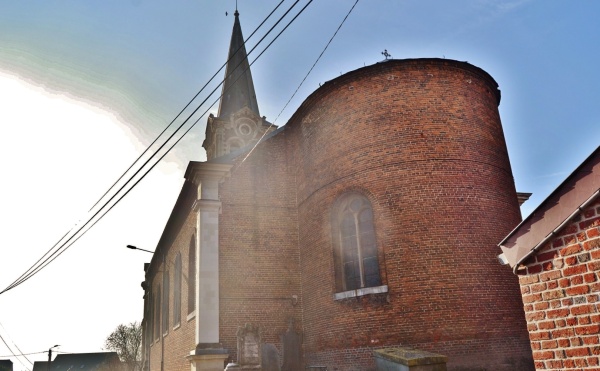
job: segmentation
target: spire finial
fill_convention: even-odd
[[[234,14],[234,16],[238,17],[237,16],[239,15],[238,8],[238,1],[236,0],[236,6]]]

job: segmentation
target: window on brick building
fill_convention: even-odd
[[[173,309],[173,325],[176,326],[181,323],[181,292],[182,270],[181,266],[182,264],[181,257],[181,253],[178,253],[175,260],[174,273],[174,286]]]
[[[149,305],[147,317],[144,319],[145,323],[145,341],[147,341],[150,345],[154,336],[154,294],[151,290],[148,294],[148,301]]]
[[[169,306],[170,282],[169,272],[165,270],[163,277],[163,286],[162,309],[162,329],[164,335],[168,332],[169,320]]]
[[[160,324],[161,302],[161,290],[160,285],[158,285],[156,293],[154,296],[154,338],[159,340],[160,336]]]
[[[194,234],[191,239],[189,244],[188,261],[188,314],[193,313],[195,309],[196,273],[195,275],[196,263],[196,238]]]
[[[381,286],[378,257],[378,251],[375,238],[374,220],[371,204],[366,197],[356,192],[352,192],[341,196],[334,205],[332,217],[334,254],[335,260],[336,287],[338,291],[347,291],[370,287]]]

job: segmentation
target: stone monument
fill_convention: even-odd
[[[283,345],[283,362],[282,371],[299,371],[303,369],[302,364],[302,336],[295,331],[294,319],[290,319],[287,331],[281,336]]]
[[[237,333],[237,363],[231,363],[227,365],[226,370],[257,370],[262,371],[261,364],[261,339],[259,327],[248,323],[243,326],[239,327]]]

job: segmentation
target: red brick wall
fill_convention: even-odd
[[[520,221],[520,213],[497,107],[496,83],[483,71],[465,63],[441,60],[387,61],[355,71],[327,83],[307,99],[287,125],[289,149],[297,173],[299,237],[302,280],[306,364],[323,364],[334,370],[368,370],[374,367],[371,350],[382,346],[413,345],[449,356],[449,370],[464,367],[514,370],[514,365],[531,358],[517,278],[497,263],[496,243]],[[338,301],[331,299],[335,292],[331,229],[331,207],[339,196],[351,190],[361,192],[372,202],[382,279],[389,288],[388,293]]]
[[[540,370],[555,369],[600,370],[600,285],[598,273],[600,269],[600,201],[585,210],[562,230],[559,235],[533,256],[526,261],[526,269],[519,278],[536,369]]]
[[[160,336],[158,340],[154,339],[150,348],[150,370],[155,371],[161,370],[161,357],[164,357],[164,370],[175,371],[190,371],[190,363],[186,358],[195,348],[195,316],[191,315],[188,321],[188,300],[194,300],[187,297],[189,244],[196,229],[196,215],[192,212],[187,217],[173,244],[167,252],[165,260],[170,277],[169,320],[169,327],[163,330],[166,335]],[[174,286],[175,259],[178,252],[181,253],[182,263],[182,280],[181,321],[180,326],[174,326],[173,320]],[[151,286],[154,293],[159,283],[163,291],[163,265],[157,265],[152,272]],[[164,356],[162,350],[162,341],[164,341]]]
[[[275,344],[281,352],[281,335],[292,317],[303,334],[305,358],[307,365],[326,365],[331,370],[373,370],[372,350],[387,346],[413,346],[449,356],[449,370],[470,369],[506,370],[524,369],[531,356],[517,278],[496,262],[496,245],[521,219],[497,107],[499,96],[494,81],[483,71],[465,63],[446,60],[407,60],[386,62],[354,71],[327,83],[306,100],[283,130],[260,145],[246,161],[237,160],[229,178],[220,185],[221,214],[220,219],[220,341],[236,360],[236,329],[248,322],[260,326],[263,342]],[[390,292],[337,301],[332,299],[335,289],[330,212],[336,198],[350,190],[364,194],[372,204],[382,280]],[[187,344],[193,345],[193,321],[165,337],[166,371],[186,368],[181,360]],[[193,230],[188,219],[172,249],[184,252]],[[152,346],[152,371],[160,367],[160,342]],[[293,306],[292,295],[299,297]]]
[[[280,336],[288,329],[288,321],[293,318],[300,329],[301,325],[301,295],[297,230],[298,226],[295,189],[295,174],[286,157],[285,134],[281,133],[260,145],[245,162],[242,158],[238,159],[231,172],[231,177],[220,185],[220,198],[222,202],[222,212],[220,216],[220,313],[220,334],[223,347],[229,350],[231,360],[237,360],[237,328],[248,323],[259,325],[263,342],[274,344],[281,353],[282,349]],[[293,294],[298,298],[297,302],[292,299]]]

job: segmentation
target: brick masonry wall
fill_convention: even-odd
[[[305,360],[308,365],[326,365],[331,370],[374,370],[372,350],[388,346],[413,346],[449,356],[449,370],[525,370],[531,355],[517,277],[496,262],[497,244],[521,219],[497,107],[499,97],[494,81],[483,71],[465,63],[446,60],[406,60],[381,63],[354,71],[327,83],[308,98],[281,132],[261,144],[244,163],[238,157],[230,176],[220,186],[220,327],[221,343],[236,360],[236,329],[248,322],[260,326],[263,342],[274,344],[282,355],[281,338],[292,318],[303,335]],[[335,286],[330,213],[335,200],[349,190],[364,194],[372,203],[382,282],[390,288],[388,293],[334,301]],[[190,366],[183,358],[194,346],[194,320],[183,323],[165,337],[165,370],[184,370]],[[188,217],[166,259],[173,261],[177,250],[182,251],[183,271],[187,273],[186,249],[196,221]],[[161,342],[155,342],[151,349],[151,370],[160,370]],[[162,280],[160,272],[155,272],[153,286]]]
[[[600,370],[600,285],[598,273],[600,269],[600,202],[596,202],[581,213],[559,232],[559,236],[552,240],[543,248],[525,262],[526,269],[522,270],[519,278],[535,365],[537,370],[564,370],[568,369],[587,370]]]
[[[160,336],[158,340],[154,339],[150,348],[150,371],[161,371],[161,357],[164,357],[164,369],[171,371],[190,371],[190,363],[186,358],[195,348],[195,315],[188,315],[188,300],[193,299],[188,297],[187,292],[189,279],[188,274],[189,255],[188,254],[190,241],[196,230],[196,218],[195,213],[191,212],[186,219],[174,242],[167,252],[165,260],[170,277],[169,304],[169,326],[163,330],[164,335]],[[181,254],[182,263],[181,312],[181,322],[179,326],[174,326],[173,317],[175,260],[177,253]],[[164,290],[162,286],[163,278],[163,266],[158,266],[153,276],[151,284],[155,293],[158,285]],[[162,350],[162,341],[164,341],[164,356]]]
[[[237,329],[247,323],[259,326],[263,343],[275,344],[282,358],[281,335],[286,332],[290,318],[294,320],[299,330],[302,325],[301,311],[302,301],[300,278],[298,242],[297,232],[298,228],[295,188],[295,174],[286,157],[285,133],[281,133],[260,145],[245,162],[242,157],[238,159],[231,171],[231,177],[220,185],[222,208],[220,219],[220,333],[222,345],[229,351],[231,361],[237,361]]]
[[[332,370],[371,370],[374,365],[369,349],[399,345],[414,345],[449,356],[449,369],[515,370],[514,365],[532,363],[517,278],[497,263],[496,245],[521,219],[497,107],[498,101],[493,80],[482,71],[465,63],[440,60],[387,61],[355,71],[325,84],[306,100],[287,125],[288,147],[297,173],[299,237],[301,257],[305,351],[307,363],[325,364]],[[335,291],[331,228],[331,208],[337,198],[349,191],[358,191],[370,200],[373,208],[382,280],[390,288],[388,293],[338,301],[331,299]]]

